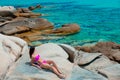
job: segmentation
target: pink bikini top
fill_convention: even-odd
[[[36,62],[40,59],[40,55],[38,53],[35,57],[35,62]],[[42,63],[47,63],[47,61],[46,60],[42,60]]]
[[[40,59],[40,55],[38,53],[35,57],[35,62],[36,62]]]

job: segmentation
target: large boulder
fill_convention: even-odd
[[[15,18],[16,17],[13,12],[9,11],[0,11],[0,16],[5,17],[10,17]]]
[[[13,12],[17,10],[12,6],[0,6],[0,11],[8,11]]]
[[[53,56],[62,57],[66,59],[68,58],[68,54],[63,50],[65,49],[62,49],[59,45],[52,43],[47,43],[45,44],[44,44],[40,46],[36,47],[37,55],[39,53],[41,56],[42,58],[42,56],[46,58],[49,58]]]
[[[62,35],[67,35],[76,33],[80,31],[80,26],[77,24],[65,24],[63,25],[62,26],[62,27],[55,29],[47,33],[51,34]]]
[[[25,54],[17,61],[15,65],[13,65],[9,71],[5,79],[6,80],[17,80],[15,79],[20,80],[35,80],[33,79],[38,80],[36,79],[41,80],[62,80],[59,78],[53,73],[49,70],[41,69],[39,69],[35,67],[30,65],[30,58],[28,53],[27,53]],[[57,44],[51,43],[48,43],[44,44],[40,46],[36,47],[36,52],[41,55],[42,58],[45,59],[53,60],[58,66],[59,68],[62,72],[63,73],[67,75],[67,78],[70,77],[71,72],[72,70],[73,64],[71,63],[67,60],[68,56],[66,52],[59,46]]]
[[[5,34],[8,35],[15,34],[16,33],[20,33],[31,30],[31,29],[34,30],[42,30],[46,29],[53,28],[53,25],[51,23],[44,19],[40,18],[34,18],[30,19],[26,18],[25,19],[17,20],[14,21],[0,27],[0,32]]]
[[[10,66],[13,65],[16,60],[18,60],[19,57],[26,52],[27,52],[28,49],[27,44],[26,42],[19,38],[10,36],[7,36],[0,34],[0,62],[1,60],[0,69],[0,80],[4,80],[3,79],[5,76]]]

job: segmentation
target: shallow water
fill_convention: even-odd
[[[119,35],[120,29],[120,0],[60,0],[62,1],[54,0],[43,0],[45,1],[39,0],[24,0],[24,2],[20,0],[14,0],[14,3],[9,0],[1,0],[0,5],[12,5],[16,7],[27,7],[33,5],[40,4],[44,6],[46,8],[34,10],[34,12],[42,13],[48,15],[41,18],[45,18],[47,19],[54,24],[56,28],[61,26],[63,24],[72,23],[76,23],[80,25],[81,30],[79,33],[72,35],[67,36],[60,39],[51,40],[41,41],[44,43],[48,42],[63,43],[74,45],[83,45],[87,43],[92,43],[102,41],[112,41],[118,43],[120,43],[120,33]]]

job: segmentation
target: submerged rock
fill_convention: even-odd
[[[38,4],[39,5],[33,6],[28,7],[29,10],[34,10],[38,8],[42,8],[42,6]]]

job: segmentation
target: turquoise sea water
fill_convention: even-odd
[[[45,6],[45,8],[41,9],[34,10],[34,12],[42,13],[48,15],[41,18],[45,18],[49,20],[50,22],[54,23],[55,27],[59,27],[63,24],[70,23],[76,23],[80,25],[81,30],[79,33],[72,35],[70,35],[60,39],[45,41],[41,41],[45,43],[48,42],[65,43],[73,45],[82,45],[86,43],[92,43],[102,41],[112,41],[118,43],[120,43],[120,0],[60,0],[62,1],[54,0],[16,0],[0,0],[0,4],[1,6],[8,5],[12,5],[16,7],[26,7],[38,4]]]

